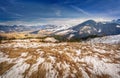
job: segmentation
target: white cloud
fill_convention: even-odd
[[[84,14],[88,16],[91,16],[91,14],[78,7],[73,5],[71,5],[71,7],[79,12]]]
[[[61,11],[59,10],[57,10],[55,14],[58,16],[61,16]]]
[[[1,25],[19,25],[32,26],[43,25],[47,24],[60,25],[68,25],[73,26],[81,23],[87,20],[92,19],[96,21],[96,22],[105,21],[109,21],[112,19],[106,18],[40,18],[42,19],[37,19],[37,21],[32,21],[28,22],[22,21],[10,21],[4,22],[0,22]],[[39,22],[42,20],[44,20],[44,22]]]
[[[29,26],[33,26],[42,25],[42,23],[31,22],[19,21],[8,21],[6,22],[0,22],[0,25],[10,25],[8,26],[17,25],[22,25]]]
[[[5,7],[0,7],[1,10],[5,12],[7,11]]]
[[[49,24],[63,25],[67,24],[68,25],[72,25],[73,26],[79,24],[83,22],[91,19],[96,21],[97,22],[111,21],[111,19],[107,18],[101,18],[103,17],[97,18],[98,17],[94,18],[64,18],[58,19],[60,18],[56,19],[52,19],[47,22]]]
[[[6,13],[11,15],[11,18],[14,17],[12,18],[17,17],[22,17],[23,15],[13,12],[8,11],[7,8],[3,7],[0,7],[0,9]]]

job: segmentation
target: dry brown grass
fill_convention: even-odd
[[[0,75],[1,75],[11,68],[14,64],[15,63],[9,63],[5,61],[5,62],[0,63]]]
[[[110,76],[106,74],[101,74],[103,75],[96,75],[96,78],[110,78]]]
[[[104,50],[108,53],[102,53],[95,51],[94,50],[91,45],[92,44],[80,43],[68,43],[64,45],[50,46],[41,46],[37,48],[27,48],[29,49],[21,48],[15,48],[17,49],[11,48],[0,48],[0,52],[1,51],[9,56],[9,58],[15,58],[21,56],[21,53],[26,52],[28,52],[28,54],[25,58],[32,56],[32,58],[26,60],[25,62],[28,64],[30,64],[30,67],[26,70],[24,74],[24,78],[26,77],[33,64],[37,63],[37,59],[40,57],[45,59],[45,61],[38,66],[38,71],[33,72],[29,78],[46,78],[46,74],[48,71],[45,66],[44,63],[52,63],[53,65],[53,69],[56,69],[58,73],[58,78],[62,78],[66,69],[60,65],[61,69],[59,69],[56,64],[61,62],[61,64],[67,63],[66,64],[70,65],[70,70],[69,74],[73,73],[74,73],[76,78],[83,78],[83,74],[81,69],[79,69],[80,67],[84,69],[84,70],[88,75],[91,78],[110,78],[110,76],[106,74],[101,75],[95,75],[88,70],[87,68],[91,69],[92,71],[93,67],[93,64],[87,64],[86,62],[78,61],[76,62],[72,60],[75,60],[70,57],[78,57],[79,59],[83,58],[87,56],[91,56],[94,57],[96,55],[101,61],[103,57],[104,58],[108,58],[112,61],[110,62],[105,62],[108,63],[119,63],[119,58],[114,58],[115,54],[112,54],[109,52],[113,50],[117,55],[117,51],[116,50],[120,51],[120,46],[116,45],[100,44],[94,44],[93,48],[94,47],[103,50]],[[5,64],[5,66],[9,67],[1,71],[0,72],[1,73],[3,74],[6,71],[15,64],[10,65],[6,63],[1,63],[0,66],[2,66],[3,69]],[[55,63],[48,57],[50,56],[55,57]],[[77,55],[76,50],[81,50],[81,51],[80,55]],[[68,78],[73,78],[71,77],[73,76],[69,75]],[[72,71],[74,70],[78,71],[75,73]],[[37,51],[38,49],[40,50],[39,52]],[[62,51],[62,53],[58,52],[61,51]],[[70,55],[70,56],[68,55],[69,53]],[[41,53],[43,54],[40,54],[39,53]],[[66,48],[68,49],[65,49]]]
[[[32,59],[29,59],[25,61],[26,63],[31,65],[36,63],[36,59],[34,58],[30,58]]]
[[[46,71],[47,73],[46,68],[43,64],[40,64],[38,68],[38,71],[33,72],[31,76],[28,78],[46,78]]]
[[[21,38],[25,38],[25,34],[23,33],[19,33],[13,32],[15,33],[0,33],[1,38],[2,37],[5,37],[7,39],[11,39],[15,38],[16,39]]]
[[[0,48],[0,51],[6,54],[6,56],[7,54],[9,58],[16,58],[22,55],[20,54],[27,51],[27,50],[23,48],[16,48],[18,49],[10,48]]]
[[[31,55],[36,57],[36,60],[39,56],[40,55],[36,52],[36,48],[27,48],[29,49],[21,48],[15,48],[17,49],[13,48],[0,48],[0,51],[6,54],[6,56],[7,54],[9,58],[16,58],[20,56],[21,56],[22,53],[28,52],[28,56],[30,56]]]

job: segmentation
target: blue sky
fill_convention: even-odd
[[[89,18],[87,19],[96,18],[119,18],[120,16],[120,0],[0,0],[0,22],[3,23],[8,23],[12,22],[13,24],[20,23],[26,23],[24,22],[31,23],[40,23],[42,24],[58,20],[59,21],[63,21],[73,19],[82,19]]]

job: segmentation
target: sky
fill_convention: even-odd
[[[0,24],[10,24],[8,25],[16,24],[31,25],[48,24],[75,24],[81,22],[87,19],[95,19],[99,21],[100,20],[117,19],[120,17],[120,0],[0,0]]]

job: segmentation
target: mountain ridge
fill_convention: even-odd
[[[68,32],[63,35],[64,37],[68,38],[72,37],[70,38],[81,38],[93,35],[101,36],[114,35],[120,34],[120,27],[119,29],[120,24],[113,22],[96,22],[93,20],[88,20],[82,23],[72,27],[67,30],[72,32]],[[65,32],[63,31],[65,30],[61,31],[61,32]],[[58,33],[60,33],[59,31]]]
[[[72,39],[77,39],[89,37],[92,36],[90,37],[99,36],[104,36],[115,35],[120,34],[120,24],[117,22],[115,22],[120,20],[119,19],[115,21],[108,22],[97,22],[94,20],[90,19],[90,20],[85,21],[77,25],[73,26],[64,26],[58,25],[60,26],[54,25],[47,25],[31,26],[25,26],[21,25],[19,26],[15,25],[11,26],[4,25],[0,25],[0,32],[3,33],[18,32],[30,31],[26,34],[38,34],[38,36],[41,34],[45,35],[44,34],[46,35],[44,36],[51,36],[58,35],[64,37],[64,38],[69,40]]]

